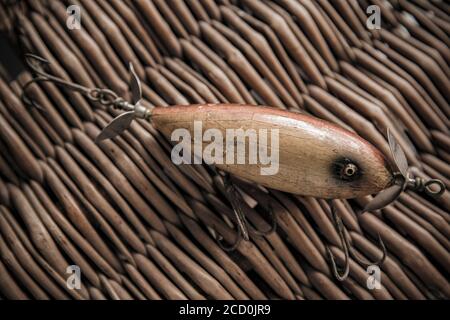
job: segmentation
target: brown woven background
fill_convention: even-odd
[[[231,244],[236,234],[231,207],[223,193],[223,180],[204,165],[176,166],[170,161],[170,146],[149,123],[139,121],[118,138],[96,145],[92,140],[117,112],[105,110],[80,95],[47,83],[33,84],[27,93],[38,108],[27,105],[20,99],[23,87],[32,77],[27,71],[12,80],[4,70],[0,87],[0,299],[409,299],[446,299],[450,297],[449,273],[450,269],[450,192],[435,200],[409,191],[382,211],[356,214],[371,198],[334,202],[348,232],[353,249],[368,260],[376,260],[381,254],[376,241],[380,234],[389,254],[381,268],[382,289],[368,290],[366,267],[351,258],[349,278],[341,282],[332,275],[327,245],[341,267],[345,261],[340,241],[331,219],[330,208],[325,201],[286,194],[235,180],[244,197],[246,214],[253,227],[265,230],[271,225],[266,212],[272,206],[278,221],[277,231],[266,237],[251,236],[251,242],[242,242],[235,252],[224,252],[215,242],[218,235]],[[226,102],[269,105],[310,114],[338,124],[361,135],[389,156],[385,133],[390,127],[405,152],[416,176],[439,178],[450,188],[449,98],[450,94],[450,7],[442,1],[321,0],[235,1],[231,0],[65,1],[2,1],[0,8],[0,28],[10,36],[21,60],[23,53],[32,52],[49,60],[51,73],[89,87],[109,88],[121,95],[128,96],[128,64],[131,60],[143,84],[145,103],[158,106]],[[82,271],[82,290],[71,290],[66,287],[66,266],[76,264]],[[66,7],[71,4],[82,5],[81,30],[68,30]],[[366,8],[373,3],[381,8],[382,29],[366,29]]]

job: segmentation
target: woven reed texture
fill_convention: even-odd
[[[267,212],[272,207],[279,227],[266,237],[254,235],[231,252],[224,251],[215,241],[219,237],[231,244],[236,236],[232,208],[225,194],[222,177],[203,165],[173,165],[170,156],[170,144],[147,121],[135,121],[129,130],[112,140],[94,144],[95,135],[119,112],[104,109],[81,95],[46,82],[32,84],[27,91],[33,107],[21,99],[22,89],[32,77],[26,70],[13,80],[4,75],[0,81],[0,299],[445,299],[450,298],[450,194],[447,190],[438,200],[407,190],[395,203],[377,212],[357,213],[371,198],[334,201],[355,252],[369,261],[381,257],[376,237],[381,237],[389,254],[381,266],[381,289],[368,290],[366,268],[358,259],[350,258],[350,276],[344,281],[335,280],[330,264],[329,247],[339,266],[344,266],[344,253],[326,201],[283,193],[235,180],[244,200],[244,210],[251,225],[264,231],[271,227]],[[192,0],[162,1],[26,0],[0,4],[0,28],[10,35],[20,54],[31,52],[50,60],[50,73],[86,86],[108,88],[123,96],[128,96],[128,62],[132,62],[141,81],[146,105],[164,106],[200,103],[233,103],[262,104],[310,114],[335,123],[364,137],[389,157],[385,131],[390,127],[406,154],[416,176],[439,178],[450,188],[450,67],[450,7],[443,1],[318,0],[314,1]],[[82,7],[80,30],[68,30],[66,8],[73,3]],[[66,267],[77,264],[83,273],[81,290],[68,289]],[[381,29],[366,29],[366,7],[376,4],[381,10]]]

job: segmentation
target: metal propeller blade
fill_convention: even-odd
[[[97,143],[101,141],[106,139],[110,139],[118,135],[128,128],[131,124],[135,117],[135,111],[129,111],[119,115],[119,116],[113,119],[102,131],[96,138],[95,141]]]
[[[139,103],[142,97],[142,90],[140,81],[133,67],[132,63],[129,64],[130,78],[130,82],[129,84],[132,95],[131,99],[131,103],[133,106],[133,110],[123,113],[112,120],[102,131],[96,138],[95,141],[97,143],[103,140],[107,139],[111,139],[120,134],[124,131],[130,126],[132,121],[136,118],[136,107]]]
[[[367,204],[361,213],[380,209],[395,201],[406,188],[425,193],[430,196],[436,197],[442,194],[445,190],[445,184],[441,181],[437,179],[431,179],[427,181],[419,177],[410,177],[407,159],[403,150],[389,130],[387,132],[389,145],[397,172],[394,172],[394,184],[388,188],[383,190],[379,194],[375,196],[371,202]],[[435,191],[430,187],[435,185]]]
[[[392,134],[388,128],[387,132],[389,145],[395,164],[397,168],[396,169],[402,174],[405,179],[407,178],[408,164],[407,159],[404,152],[393,135]]]
[[[388,205],[396,200],[400,195],[405,188],[407,184],[408,174],[408,164],[407,159],[404,152],[401,147],[398,143],[394,136],[388,128],[387,132],[388,140],[390,149],[394,162],[397,172],[393,174],[395,178],[394,184],[388,188],[383,190],[374,197],[373,200],[366,205],[361,213],[380,209]]]
[[[386,206],[396,200],[404,189],[404,185],[395,184],[390,187],[386,189],[383,190],[379,193],[366,205],[361,213],[380,209]]]
[[[131,100],[131,104],[135,105],[139,103],[142,97],[142,90],[140,81],[138,77],[135,72],[135,71],[133,66],[131,62],[129,65],[130,73],[130,83],[129,83],[132,95]]]

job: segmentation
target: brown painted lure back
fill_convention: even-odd
[[[257,106],[222,104],[209,105],[173,106],[167,108],[157,107],[152,110],[151,119],[156,128],[170,140],[173,131],[180,128],[187,129],[194,138],[194,121],[201,121],[203,133],[209,129],[220,129],[225,140],[227,129],[255,129],[258,133],[260,129],[265,129],[269,132],[274,129],[278,129],[279,137],[279,169],[275,175],[261,175],[261,163],[249,164],[247,151],[245,164],[215,164],[218,168],[237,176],[260,184],[266,187],[300,195],[322,198],[353,198],[377,193],[389,186],[393,180],[391,171],[381,153],[368,142],[351,132],[325,121],[309,116],[267,107]],[[211,142],[205,141],[203,145],[204,149]],[[269,133],[268,146],[271,146]]]

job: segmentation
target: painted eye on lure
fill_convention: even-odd
[[[345,158],[341,161],[337,161],[335,165],[335,174],[339,174],[340,179],[344,180],[345,181],[351,181],[357,179],[360,174],[359,166],[350,160]]]

